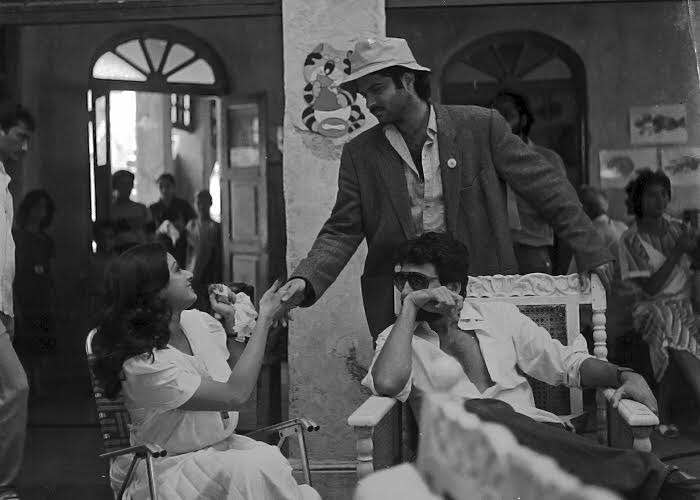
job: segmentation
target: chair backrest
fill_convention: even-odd
[[[602,488],[584,485],[581,481],[560,468],[553,459],[542,455],[519,444],[507,428],[499,424],[484,422],[464,409],[462,400],[445,394],[427,395],[423,401],[419,450],[416,467],[432,492],[441,498],[450,498],[456,500],[517,498],[523,500],[617,500],[618,496]]]
[[[593,313],[594,356],[605,361],[607,357],[605,322],[606,298],[604,289],[596,274],[589,277],[576,274],[560,276],[535,273],[534,274],[505,276],[501,275],[470,277],[467,287],[466,297],[475,302],[503,301],[515,304],[522,312],[564,344],[568,344],[581,332],[579,306],[591,304]],[[537,407],[559,415],[577,414],[583,411],[582,390],[551,386],[529,377]]]
[[[85,345],[88,367],[93,390],[93,394],[97,409],[97,414],[102,434],[105,453],[122,449],[130,446],[130,420],[128,412],[124,404],[123,396],[119,394],[115,399],[108,399],[105,395],[104,388],[95,375],[94,368],[96,357],[93,351],[92,344],[97,331],[93,328],[87,336]]]

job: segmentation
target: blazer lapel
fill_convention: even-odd
[[[417,235],[411,216],[411,209],[410,202],[404,169],[406,168],[397,152],[395,151],[386,138],[381,127],[378,132],[377,148],[379,162],[379,170],[387,189],[391,201],[405,235],[409,239]]]
[[[463,157],[456,129],[456,125],[450,117],[444,106],[435,104],[434,107],[436,115],[440,167],[445,208],[446,225],[448,232],[454,235],[456,233],[457,221],[459,217],[460,190],[462,185]],[[471,138],[462,137],[466,142]],[[461,135],[465,131],[460,131]]]

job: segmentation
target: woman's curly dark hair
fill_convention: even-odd
[[[106,300],[107,306],[93,341],[93,351],[96,357],[94,368],[96,378],[103,387],[108,398],[116,398],[121,388],[123,362],[132,357],[143,354],[153,357],[153,349],[164,349],[169,342],[170,334],[168,326],[171,314],[169,306],[159,295],[160,291],[167,286],[169,279],[166,251],[159,243],[135,246],[118,256],[108,269],[105,275]]]
[[[658,185],[662,187],[668,196],[669,200],[671,199],[671,185],[669,177],[661,170],[654,170],[646,168],[639,170],[636,178],[630,181],[625,188],[627,195],[626,204],[629,213],[638,217],[643,217],[642,198],[645,191],[650,185]]]
[[[39,223],[39,228],[42,230],[50,226],[52,222],[55,210],[55,204],[52,198],[46,190],[42,189],[36,189],[27,193],[20,203],[15,218],[15,225],[20,228],[25,229],[28,222],[29,215],[31,211],[42,199],[46,201],[46,213]]]

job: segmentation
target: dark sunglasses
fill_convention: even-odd
[[[427,276],[423,274],[415,272],[394,272],[393,279],[394,285],[399,291],[402,290],[407,281],[412,290],[417,290],[429,288],[429,284],[432,279],[437,279],[437,276]]]

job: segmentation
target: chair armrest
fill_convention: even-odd
[[[149,444],[144,445],[137,445],[105,453],[99,455],[100,458],[110,458],[127,454],[133,453],[140,456],[150,455],[155,458],[167,456],[167,450],[164,449],[157,445]]]
[[[306,418],[300,417],[275,424],[254,430],[247,433],[246,436],[251,438],[256,435],[263,435],[270,432],[281,432],[289,429],[293,429],[297,427],[301,430],[308,432],[318,431],[320,427],[313,421]]]
[[[356,468],[358,479],[365,477],[374,471],[376,466],[385,466],[384,462],[389,462],[385,465],[393,465],[393,435],[401,429],[390,429],[387,434],[381,432],[380,442],[377,450],[389,455],[389,457],[375,457],[375,428],[392,424],[390,419],[384,419],[391,413],[394,408],[400,408],[398,400],[394,398],[371,396],[347,418],[347,423],[354,428],[356,439]]]
[[[622,399],[619,403],[617,409],[613,409],[611,401],[616,389],[609,388],[602,391],[607,401],[608,412],[608,444],[617,447],[629,447],[629,437],[632,441],[631,445],[634,450],[650,452],[652,448],[650,435],[654,427],[659,424],[659,419],[648,407],[641,403],[628,399]]]
[[[348,425],[355,427],[376,427],[379,423],[390,411],[398,402],[395,398],[375,396],[370,396],[367,400],[350,415],[347,420]]]
[[[631,427],[655,426],[659,424],[659,419],[648,407],[641,403],[630,399],[623,399],[618,403],[617,411],[625,423]],[[610,403],[615,392],[615,389],[609,388],[603,391],[606,398]]]

